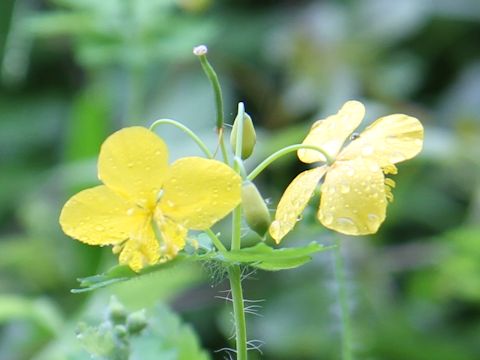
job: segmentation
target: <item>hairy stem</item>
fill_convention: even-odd
[[[247,360],[247,338],[246,331],[245,312],[243,298],[243,292],[241,282],[241,271],[239,265],[232,265],[228,271],[231,289],[234,313],[235,327],[236,335],[236,346],[237,360]]]

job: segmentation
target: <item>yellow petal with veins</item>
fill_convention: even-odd
[[[270,234],[277,244],[278,244],[287,233],[291,231],[297,222],[299,217],[303,211],[313,194],[314,190],[325,173],[327,168],[326,166],[322,166],[300,173],[288,186],[279,202],[275,216],[275,219],[270,226],[269,231]]]
[[[241,195],[241,177],[228,166],[218,161],[196,157],[188,157],[177,160],[171,165],[169,177],[164,181],[163,194],[159,201],[159,205],[163,214],[167,217],[189,229],[198,230],[205,230],[224,217],[229,213],[240,203]]]
[[[98,163],[98,176],[108,187],[141,207],[153,209],[159,191],[167,174],[168,168],[168,151],[166,145],[157,135],[143,127],[129,127],[116,132],[106,139],[101,148]]]
[[[353,159],[359,157],[370,159],[376,162],[382,167],[386,167],[391,165],[411,158],[418,154],[421,150],[423,145],[424,130],[422,125],[416,118],[401,114],[388,115],[377,120],[361,133],[359,137],[351,142],[338,156],[339,160]]]
[[[362,103],[355,101],[348,101],[342,107],[337,114],[330,116],[323,120],[316,121],[313,125],[309,133],[303,142],[303,144],[316,146],[321,148],[327,152],[333,158],[335,158],[345,141],[360,124],[365,114],[365,109]],[[326,157],[317,151],[305,149],[300,149],[297,153],[300,160],[306,163],[310,163],[322,161],[326,161]]]
[[[60,223],[63,230],[66,234],[85,243],[92,245],[104,245],[117,244],[126,240],[131,237],[131,233],[142,224],[147,216],[143,210],[139,209],[135,209],[135,205],[122,198],[105,186],[97,186],[80,192],[69,199],[63,208],[60,217]]]
[[[336,161],[328,171],[321,189],[322,193],[318,217],[321,223],[328,228],[344,234],[353,235],[363,235],[375,233],[385,218],[387,204],[385,179],[381,168],[376,162],[366,159],[359,158],[354,160],[346,161]]]

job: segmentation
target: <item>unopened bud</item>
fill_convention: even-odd
[[[243,111],[243,104],[240,102],[239,106],[242,110],[238,112],[237,116],[234,121],[232,130],[230,140],[231,145],[234,152],[236,151],[237,137],[238,129],[240,125],[241,121],[241,117],[243,116],[243,130],[241,152],[241,157],[243,160],[250,157],[254,149],[256,142],[256,134],[254,126],[251,118],[248,114]]]
[[[108,316],[110,321],[114,324],[124,324],[126,320],[127,316],[127,313],[125,307],[120,303],[116,297],[112,296],[109,304],[108,311]]]
[[[144,310],[140,310],[129,315],[127,321],[127,328],[129,333],[133,335],[137,335],[138,334],[147,326],[147,322],[146,315]]]
[[[255,185],[250,180],[243,183],[241,194],[242,206],[247,224],[254,231],[261,237],[263,238],[269,228],[271,221],[270,213],[264,200]]]

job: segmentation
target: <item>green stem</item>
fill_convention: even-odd
[[[229,162],[229,159],[227,150],[225,145],[224,138],[224,128],[223,128],[219,130],[218,137],[219,144],[224,161],[228,166]]]
[[[247,360],[247,340],[245,316],[245,312],[243,298],[243,292],[241,282],[241,273],[239,265],[234,265],[228,270],[231,289],[234,312],[235,327],[236,333],[236,340],[237,360]]]
[[[217,236],[211,229],[206,229],[205,232],[210,238],[215,246],[219,251],[227,252],[228,251],[226,248]]]
[[[342,360],[353,360],[351,340],[351,328],[350,317],[346,287],[345,272],[343,258],[341,251],[341,239],[337,236],[335,240],[336,241],[335,252],[335,277],[338,287],[338,296],[340,304],[342,332]]]
[[[192,138],[208,158],[213,158],[212,154],[203,141],[190,129],[176,120],[168,119],[158,119],[153,122],[149,129],[153,131],[156,126],[163,124],[169,124],[174,126],[185,132],[191,138]]]
[[[203,70],[209,80],[211,85],[214,92],[216,111],[216,126],[219,142],[219,143],[224,161],[227,165],[229,163],[228,154],[225,146],[223,133],[224,127],[223,102],[222,90],[219,82],[218,77],[215,71],[209,62],[206,55],[208,51],[207,46],[201,45],[194,48],[193,53],[198,57],[201,64]]]
[[[324,155],[327,161],[325,162],[329,165],[333,163],[333,159],[329,156],[327,152],[321,148],[316,146],[303,144],[297,144],[288,146],[277,151],[268,157],[263,161],[247,176],[247,180],[251,181],[255,178],[272,163],[278,159],[291,152],[296,151],[300,149],[308,149],[315,150],[319,152]]]
[[[244,307],[243,292],[241,282],[241,271],[239,265],[232,265],[229,270],[229,277],[232,294],[232,299],[234,311],[234,315],[236,336],[236,342],[237,360],[247,360],[247,340],[245,314]],[[242,208],[240,204],[233,210],[232,221],[232,231],[231,250],[239,250],[241,247],[241,224]],[[244,107],[243,103],[238,103],[238,110],[240,122],[238,125],[235,154],[237,161],[234,162],[233,167],[236,172],[240,174],[242,167],[241,158],[243,131],[243,119]]]

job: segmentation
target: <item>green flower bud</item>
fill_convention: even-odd
[[[247,224],[254,231],[261,237],[264,237],[270,225],[271,221],[270,213],[264,200],[255,185],[250,181],[243,182],[241,194],[242,206]]]
[[[239,109],[241,108],[236,117],[234,121],[230,139],[231,146],[234,152],[236,151],[237,137],[238,129],[240,125],[241,121],[241,116],[243,116],[243,131],[241,153],[241,158],[244,160],[250,157],[254,149],[256,142],[256,134],[254,126],[251,118],[248,114],[243,111],[243,105],[241,102],[239,105]]]
[[[137,335],[148,325],[146,317],[145,310],[140,310],[129,315],[127,321],[127,328],[129,333],[133,335]]]
[[[114,324],[124,324],[125,322],[127,317],[127,313],[125,307],[120,303],[116,297],[112,296],[109,304],[108,311],[108,317],[110,321]]]
[[[117,339],[124,341],[128,338],[128,334],[127,329],[125,325],[115,325],[113,329],[113,331]]]

